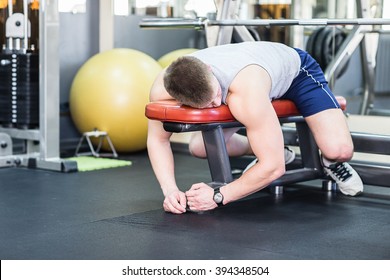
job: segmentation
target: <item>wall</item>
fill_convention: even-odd
[[[69,142],[77,141],[80,137],[74,126],[69,114],[68,102],[70,89],[73,79],[81,65],[92,56],[98,53],[99,49],[98,38],[99,40],[98,28],[99,18],[95,15],[98,15],[99,9],[98,5],[92,5],[92,1],[87,1],[87,6],[86,13],[80,13],[76,14],[68,13],[60,13],[60,48],[59,52],[60,56],[60,129],[61,149]]]

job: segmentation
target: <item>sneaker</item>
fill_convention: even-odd
[[[332,163],[327,166],[326,165],[322,156],[322,162],[324,169],[325,173],[331,177],[337,184],[340,190],[344,195],[353,196],[357,196],[363,192],[363,182],[358,174],[348,163],[344,162],[342,163],[338,162]]]
[[[287,147],[284,147],[284,151],[285,163],[286,165],[294,161],[295,157],[295,152]],[[244,173],[248,170],[258,162],[258,159],[256,158],[244,169],[243,173]]]
[[[296,156],[294,151],[287,147],[284,147],[284,151],[285,163],[286,165],[294,161],[295,157]]]

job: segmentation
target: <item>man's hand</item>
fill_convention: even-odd
[[[166,212],[170,212],[176,214],[181,214],[186,212],[186,206],[187,202],[186,195],[182,192],[178,190],[174,190],[176,191],[173,191],[167,195],[166,196],[163,203],[163,207]]]
[[[199,183],[192,185],[192,187],[185,194],[187,198],[187,203],[191,211],[206,211],[211,210],[217,207],[217,204],[213,201],[214,192],[213,188],[204,183]]]

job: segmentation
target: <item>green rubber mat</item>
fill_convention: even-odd
[[[75,157],[69,158],[66,160],[76,161],[77,163],[77,168],[80,172],[97,170],[111,168],[129,166],[133,163],[130,161],[122,160],[107,158],[98,158],[90,156],[78,156],[80,157]]]

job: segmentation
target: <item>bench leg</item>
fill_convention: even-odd
[[[285,185],[316,179],[324,178],[324,172],[320,160],[320,156],[318,148],[308,126],[305,122],[297,122],[296,127],[299,139],[299,144],[302,160],[302,168],[287,171],[282,177],[276,180],[269,185],[271,187],[281,187]],[[232,182],[233,178],[231,170],[230,160],[227,151],[222,127],[219,126],[209,130],[203,130],[202,134],[205,147],[212,180],[213,183],[224,184]],[[276,191],[281,193],[283,191]]]
[[[320,161],[320,157],[318,147],[316,143],[306,122],[296,122],[296,128],[298,136],[299,141],[299,145],[302,161],[302,167],[300,168],[289,170],[280,178],[272,182],[269,186],[271,187],[278,186],[282,186],[316,179],[320,179],[324,177],[323,169]]]
[[[324,180],[322,183],[322,188],[324,191],[331,192],[336,192],[338,189],[337,183],[335,181],[331,180]]]
[[[284,190],[283,186],[275,185],[277,186],[270,186],[269,189],[270,193],[276,195],[282,195]]]
[[[321,174],[323,169],[320,161],[320,157],[318,147],[306,122],[297,122],[296,125],[299,141],[299,146],[302,158],[303,166],[307,168],[313,168],[320,171]]]
[[[227,151],[222,127],[218,126],[217,128],[209,130],[202,131],[202,134],[207,155],[208,162],[212,180],[213,182],[222,183],[229,183],[233,181],[229,157]]]

